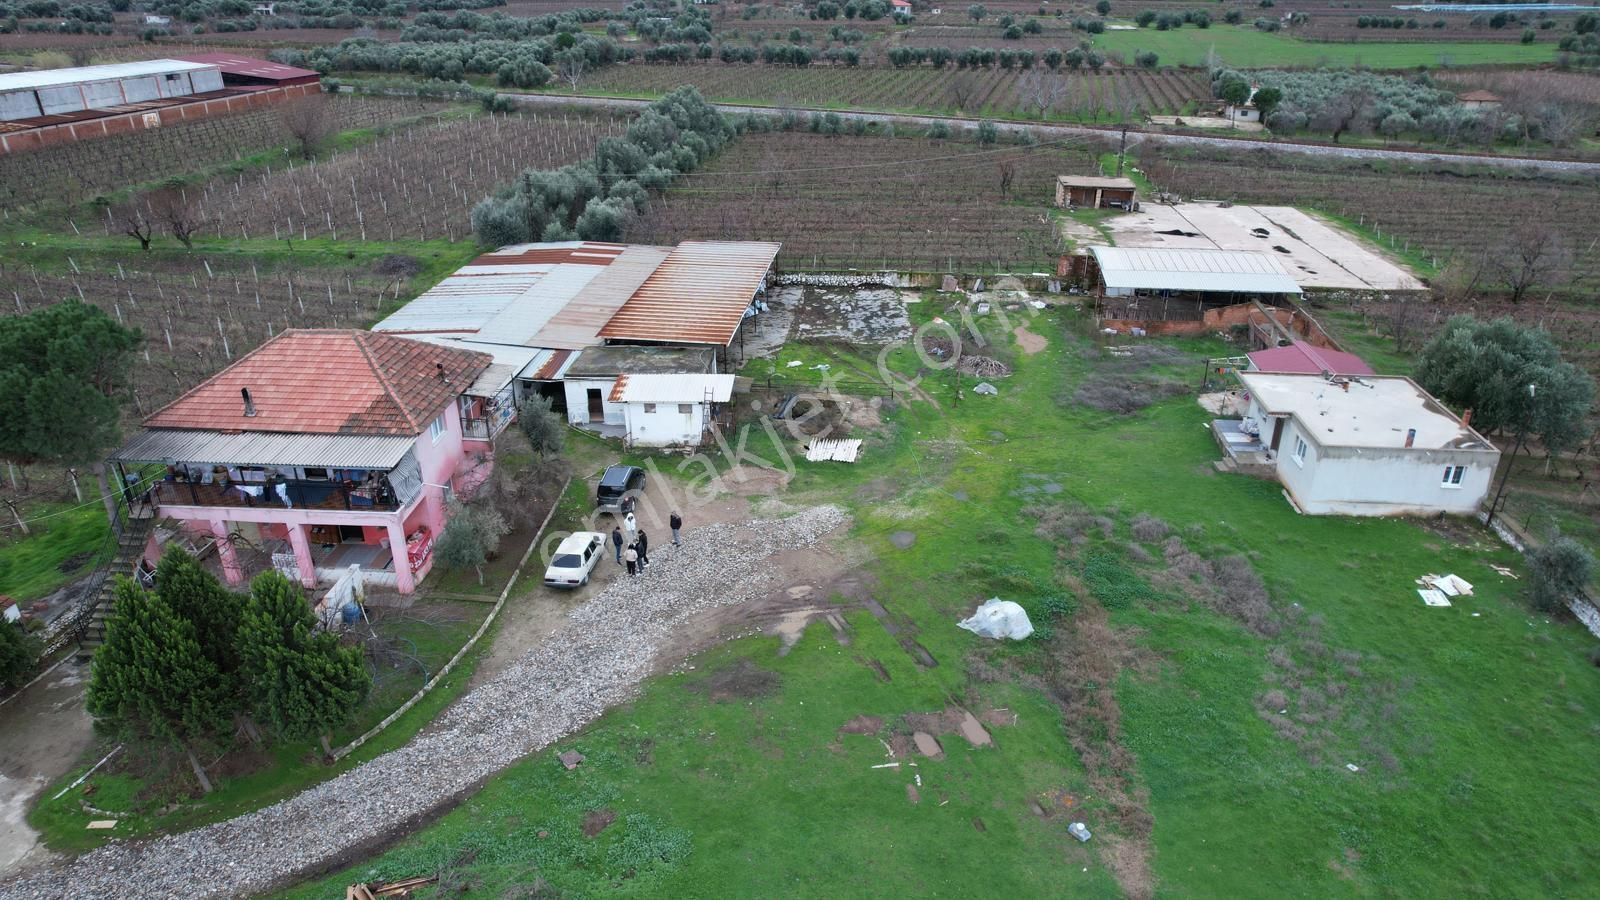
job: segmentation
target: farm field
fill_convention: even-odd
[[[562,114],[479,114],[395,130],[373,141],[358,144],[311,163],[277,162],[275,166],[219,177],[185,190],[210,233],[218,237],[321,237],[368,240],[463,240],[471,237],[470,210],[481,198],[526,169],[555,168],[590,157],[599,139],[623,133],[627,123],[623,119]]]
[[[1059,307],[1023,323],[1046,347],[1028,356],[997,322],[986,329],[986,349],[1016,366],[996,397],[958,399],[953,381],[938,374],[921,381],[931,398],[891,410],[855,466],[798,461],[783,504],[842,503],[856,518],[849,540],[875,556],[819,604],[847,623],[840,636],[817,619],[792,648],[760,635],[712,651],[649,683],[640,698],[506,771],[451,814],[370,861],[282,895],[297,900],[332,896],[352,882],[440,872],[442,883],[480,897],[631,891],[660,896],[880,895],[897,892],[959,896],[1440,896],[1556,893],[1600,878],[1582,837],[1596,814],[1600,776],[1583,765],[1600,712],[1600,672],[1586,660],[1593,641],[1579,628],[1528,614],[1520,582],[1496,575],[1488,564],[1520,566],[1519,557],[1470,524],[1297,516],[1273,484],[1214,473],[1217,451],[1192,396],[1173,396],[1131,414],[1102,413],[1077,399],[1119,374],[1188,380],[1197,359],[1229,350],[1219,341],[1149,342],[1141,358],[1123,363],[1094,344],[1086,317]],[[1022,643],[986,642],[954,628],[979,601],[1014,597],[1047,632]],[[1459,572],[1477,591],[1448,611],[1424,608],[1410,579],[1439,570]],[[975,748],[939,715],[950,706],[984,716],[995,745]],[[873,360],[830,348],[799,347],[794,356],[867,369]],[[909,309],[914,323],[959,316],[931,293]],[[909,739],[920,728],[935,733],[941,752],[920,756]],[[1085,821],[1095,838],[1081,846],[1063,834],[1068,821]],[[888,359],[902,373],[918,365],[902,348]],[[586,758],[570,773],[555,758],[572,749]]]
[[[1316,42],[1263,32],[1248,25],[1215,24],[1207,30],[1181,29],[1163,32],[1148,28],[1126,31],[1109,31],[1094,38],[1095,46],[1102,51],[1119,53],[1130,62],[1137,51],[1156,51],[1162,65],[1202,66],[1213,49],[1225,64],[1238,67],[1365,67],[1378,69],[1503,64],[1538,64],[1551,62],[1555,55],[1555,43],[1514,44],[1459,41],[1455,42],[1362,41],[1346,43]]]
[[[8,309],[24,312],[68,298],[92,302],[126,325],[140,328],[146,340],[133,360],[132,412],[142,417],[286,328],[363,327],[376,319],[385,302],[417,292],[411,281],[438,277],[471,257],[472,246],[432,244],[346,245],[313,242],[285,251],[282,241],[197,241],[195,253],[157,252],[142,256],[132,246],[119,252],[108,239],[83,242],[78,249],[61,249],[60,242],[47,249],[11,252],[0,270],[0,295]]]
[[[1038,118],[1026,74],[1015,70],[959,71],[953,68],[858,69],[821,67],[800,69],[752,65],[707,65],[677,66],[634,64],[606,68],[584,79],[580,92],[635,97],[656,97],[684,84],[694,84],[709,100],[775,106],[792,105],[822,108],[985,115]],[[1092,122],[1117,121],[1122,111],[1177,115],[1191,103],[1209,97],[1209,87],[1199,72],[1154,72],[1108,70],[1102,73],[1058,73],[1052,77],[1061,83],[1060,95],[1049,104],[1047,119]]]
[[[1052,271],[1056,242],[1046,210],[1052,202],[1056,174],[1097,172],[1094,153],[1086,144],[1064,143],[983,148],[974,143],[907,137],[828,136],[806,133],[748,133],[702,170],[679,180],[628,233],[629,240],[668,245],[685,239],[776,240],[784,243],[778,262],[784,269],[895,268],[928,271]],[[1008,193],[1002,194],[1001,177],[1008,168],[1013,176]]]
[[[104,195],[175,176],[192,177],[212,167],[247,166],[246,160],[281,161],[292,138],[275,109],[261,109],[230,116],[213,118],[140,132],[111,140],[84,140],[43,153],[23,153],[0,156],[0,226],[31,220],[36,212],[54,213]],[[380,128],[428,116],[453,115],[462,110],[460,106],[409,99],[335,95],[328,98],[330,126],[338,133]],[[65,229],[66,225],[58,219],[51,220]]]
[[[1152,142],[1140,146],[1139,157],[1144,174],[1159,188],[1189,198],[1317,207],[1382,240],[1427,266],[1480,255],[1504,243],[1507,234],[1519,225],[1542,221],[1563,234],[1572,258],[1573,290],[1580,292],[1600,289],[1600,248],[1592,234],[1593,201],[1600,184],[1594,177],[1527,176],[1499,171],[1466,172],[1425,170],[1380,163],[1342,163],[1278,154],[1266,148],[1225,156],[1178,149]]]

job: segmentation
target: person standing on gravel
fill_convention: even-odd
[[[627,574],[631,577],[638,574],[637,566],[638,554],[634,544],[630,544],[624,552],[624,558],[627,570]]]
[[[623,553],[624,537],[620,526],[615,526],[611,535],[611,541],[614,546],[616,555],[616,561],[620,566],[623,562]]]
[[[678,512],[674,509],[669,518],[669,524],[672,536],[672,542],[674,546],[681,546],[680,535],[680,530],[682,526],[682,519]]]
[[[649,561],[647,553],[648,545],[648,538],[646,532],[641,528],[638,533],[638,536],[635,545],[637,552],[639,567],[641,573],[649,566]]]

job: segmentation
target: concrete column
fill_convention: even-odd
[[[292,524],[288,526],[290,542],[295,555],[300,575],[300,583],[307,588],[314,588],[317,583],[316,570],[305,525]]]
[[[398,591],[403,594],[413,593],[415,589],[415,580],[412,574],[407,549],[406,536],[403,523],[397,517],[387,525]]]
[[[225,579],[229,585],[240,585],[244,580],[243,572],[239,565],[235,548],[228,539],[229,531],[225,520],[210,520],[210,527],[216,540]]]

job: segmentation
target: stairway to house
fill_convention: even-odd
[[[123,518],[113,559],[108,565],[89,608],[77,655],[80,660],[89,659],[104,641],[107,621],[113,609],[113,593],[116,575],[132,576],[155,521],[153,517]]]

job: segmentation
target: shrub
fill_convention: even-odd
[[[1565,608],[1568,600],[1579,595],[1589,580],[1594,568],[1594,558],[1587,549],[1570,537],[1558,536],[1553,540],[1527,554],[1530,571],[1530,589],[1534,607],[1545,612],[1555,612]]]
[[[1131,523],[1131,530],[1134,537],[1138,540],[1145,543],[1153,543],[1164,539],[1171,531],[1170,526],[1162,520],[1140,512]]]
[[[1147,69],[1153,69],[1157,67],[1159,62],[1159,56],[1154,52],[1146,51],[1144,52],[1139,52],[1135,54],[1135,62],[1139,67]]]

